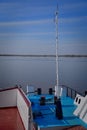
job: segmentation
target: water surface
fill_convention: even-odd
[[[49,86],[50,87],[54,87],[56,83],[56,71],[55,62],[55,58],[47,57],[42,58],[38,57],[34,58],[35,57],[0,57],[0,88],[12,87],[17,84],[21,86],[22,84],[24,91],[28,83],[28,85],[32,85],[36,88],[41,87],[44,92],[48,91]],[[82,93],[87,89],[87,58],[68,58],[60,57],[59,60],[59,84],[67,85],[68,86]]]

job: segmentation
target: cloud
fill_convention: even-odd
[[[13,12],[14,9],[17,8],[17,4],[16,3],[12,3],[6,2],[7,3],[4,2],[2,3],[0,3],[0,14],[2,14],[3,15],[8,13],[9,11],[10,13]]]
[[[2,19],[4,20],[6,20],[2,18],[7,18],[7,20],[12,19],[25,19],[29,18],[28,19],[33,17],[33,18],[37,17],[41,17],[45,15],[50,14],[50,13],[53,9],[53,5],[49,5],[49,6],[37,4],[39,2],[34,2],[30,1],[32,2],[21,2],[7,3],[0,3],[0,14]]]
[[[38,24],[44,24],[48,23],[48,24],[53,22],[53,19],[51,18],[49,19],[45,19],[35,20],[23,21],[19,21],[5,22],[0,22],[0,26],[15,26],[28,25],[38,25],[36,24],[40,25]],[[59,18],[59,22],[62,23],[68,23],[79,22],[80,20],[80,22],[85,20],[86,22],[87,20],[87,16],[79,16],[77,17],[62,18]]]
[[[36,20],[24,21],[20,21],[6,22],[0,22],[0,26],[15,26],[28,25],[32,25],[43,24],[52,22],[52,19],[42,19],[40,20]]]
[[[5,37],[8,36],[6,37],[10,36],[11,38],[11,36],[15,37],[16,36],[20,37],[23,36],[23,37],[28,36],[39,36],[43,35],[41,36],[46,35],[53,35],[55,33],[51,32],[39,32],[33,33],[29,32],[31,33],[0,33],[0,37],[5,36]]]
[[[86,22],[87,20],[87,16],[77,16],[79,17],[74,17],[64,18],[60,18],[59,21],[61,23],[69,23],[78,22],[82,22],[80,21]],[[86,21],[84,21],[84,20],[85,20]]]
[[[72,44],[68,44],[68,43],[65,44],[61,44],[59,45],[60,49],[60,53],[65,54],[81,54],[79,55],[83,54],[87,54],[87,44],[74,43],[74,42]]]
[[[73,0],[71,4],[71,2],[69,3],[65,3],[59,7],[61,7],[61,8],[69,10],[69,9],[72,10],[78,10],[83,8],[87,8],[87,1],[85,2],[75,2],[74,4]]]

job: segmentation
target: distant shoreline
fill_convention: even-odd
[[[48,55],[42,54],[44,55],[32,54],[0,54],[0,57],[42,57],[40,58],[49,57],[56,57],[56,55]],[[81,57],[79,58],[83,57],[81,58],[87,57],[87,55],[81,55],[71,54],[68,54],[64,55],[60,55],[57,57],[68,57],[66,58],[70,57],[74,58],[75,57]]]

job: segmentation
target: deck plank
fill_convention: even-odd
[[[0,130],[25,130],[25,129],[22,122],[21,118],[18,111],[16,107],[12,108],[3,108],[5,109],[1,108],[0,109]]]

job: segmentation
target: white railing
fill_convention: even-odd
[[[13,88],[11,89],[0,90],[0,108],[9,107],[13,107],[17,106],[17,89],[14,88],[13,90]]]
[[[0,90],[0,108],[11,107],[17,107],[23,123],[25,128],[25,130],[32,130],[33,128],[32,119],[33,121],[32,115],[31,104],[28,99],[27,99],[25,94],[22,90],[21,88],[15,87],[14,88],[4,89],[5,90]]]

